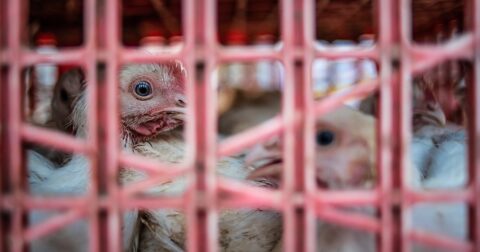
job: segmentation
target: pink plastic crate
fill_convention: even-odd
[[[377,233],[379,251],[409,251],[409,244],[416,241],[439,246],[455,251],[480,251],[480,129],[480,2],[473,0],[468,2],[465,14],[471,17],[472,29],[456,39],[441,45],[417,45],[412,43],[410,0],[377,0],[374,14],[379,25],[377,45],[373,48],[339,52],[314,49],[315,32],[315,2],[306,0],[282,0],[280,17],[283,48],[258,51],[247,47],[235,51],[221,46],[216,40],[216,0],[185,0],[182,5],[184,46],[182,51],[155,57],[138,50],[123,48],[120,41],[120,1],[105,0],[105,5],[98,13],[96,0],[85,0],[84,45],[75,49],[64,49],[53,55],[41,55],[26,49],[21,38],[22,25],[27,21],[25,0],[2,0],[1,13],[3,23],[1,33],[8,43],[0,52],[1,64],[9,70],[2,72],[0,94],[1,143],[0,156],[0,209],[3,214],[0,218],[0,250],[23,251],[29,241],[85,216],[90,222],[90,251],[121,251],[120,214],[123,209],[171,207],[183,208],[187,214],[187,251],[217,251],[217,212],[224,207],[268,207],[283,212],[285,251],[315,251],[315,218],[320,217]],[[171,170],[146,162],[141,158],[121,153],[117,140],[119,136],[116,100],[117,96],[118,70],[123,63],[158,61],[179,58],[184,64],[188,73],[187,93],[190,105],[186,133],[188,144],[186,160],[175,173],[187,172],[194,177],[193,184],[185,196],[175,199],[160,198],[148,200],[133,197],[113,181],[119,165],[127,165],[141,169],[156,170],[159,177]],[[461,191],[445,193],[415,193],[402,180],[402,169],[408,154],[407,148],[392,148],[395,143],[405,145],[410,137],[410,82],[412,75],[448,59],[472,59],[473,54],[474,77],[471,83],[469,139],[469,165],[471,180],[469,186]],[[314,119],[339,105],[346,99],[365,97],[375,91],[380,92],[378,136],[378,168],[380,177],[378,186],[372,191],[327,192],[316,190],[313,179],[313,147],[307,139],[314,136]],[[23,67],[42,62],[77,64],[85,68],[88,80],[96,80],[96,63],[99,59],[106,63],[107,85],[101,90],[94,81],[88,82],[89,102],[88,120],[89,137],[85,140],[35,127],[22,122],[20,73]],[[274,118],[262,126],[231,137],[217,144],[216,139],[216,95],[208,85],[215,68],[220,62],[228,60],[246,61],[272,58],[281,61],[285,68],[285,79],[282,116]],[[54,148],[86,155],[92,162],[94,188],[83,197],[41,198],[30,196],[25,189],[22,148],[23,141],[42,144]],[[218,156],[228,155],[266,139],[275,134],[284,134],[284,178],[282,191],[273,192],[226,181],[215,176],[215,163]],[[316,57],[332,58],[349,57],[371,58],[380,65],[379,80],[357,86],[347,93],[317,102],[312,99],[311,82],[311,64]],[[426,201],[464,201],[471,205],[471,242],[463,242],[413,230],[404,221],[413,202]],[[378,219],[348,215],[333,211],[328,206],[350,203],[376,205],[381,213]],[[30,209],[69,209],[65,214],[33,227],[27,227],[24,216]],[[105,48],[98,48],[96,28],[103,26],[105,33]],[[401,68],[397,70],[392,67],[392,60],[400,60]],[[400,57],[396,59],[392,49],[400,46]],[[108,129],[103,137],[97,133],[97,128]],[[99,107],[97,97],[101,93],[104,105]],[[395,205],[400,209],[400,215],[393,211]],[[220,197],[220,193],[231,195],[227,198]]]

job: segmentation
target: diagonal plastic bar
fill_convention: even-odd
[[[32,227],[29,227],[25,232],[25,237],[26,241],[31,241],[42,237],[50,233],[57,231],[63,227],[67,225],[72,223],[82,217],[85,213],[85,208],[80,208],[78,209],[73,209],[63,214],[54,216],[47,220]]]
[[[449,251],[463,251],[467,252],[474,251],[473,247],[471,243],[465,241],[461,241],[445,236],[438,235],[418,230],[410,230],[408,237],[413,241],[421,242],[425,246],[432,246],[442,250]]]

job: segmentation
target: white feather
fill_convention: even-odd
[[[465,143],[466,139],[464,131],[451,131],[447,129],[440,133],[437,129],[434,134],[417,136],[412,142],[412,160],[415,168],[420,170],[422,175],[420,187],[413,186],[419,190],[433,190],[458,189],[466,185],[468,174],[466,163],[466,147]],[[456,203],[422,203],[414,206],[412,210],[412,226],[416,229],[466,241],[468,238],[467,227],[468,223],[467,218],[468,214],[466,204]],[[414,247],[414,251],[446,251],[438,248],[416,245]]]
[[[88,160],[80,156],[74,156],[71,161],[64,166],[53,170],[48,161],[37,154],[33,153],[29,156],[28,169],[30,174],[35,174],[35,176],[30,175],[29,180],[29,184],[31,193],[36,196],[77,196],[84,195],[88,189],[91,174],[90,172]],[[62,228],[55,232],[32,242],[31,246],[31,250],[40,252],[47,251],[88,251],[88,223],[83,219]],[[136,211],[124,213],[123,222],[123,245],[125,249],[129,249],[134,239],[133,235],[136,224],[137,215]],[[58,216],[62,213],[58,211],[39,211],[35,210],[30,213],[29,218],[30,225],[35,225],[54,217]],[[43,179],[35,179],[40,176]]]
[[[224,210],[219,212],[219,237],[220,251],[234,252],[239,251],[271,251],[281,236],[281,218],[280,214],[270,211],[255,209],[237,209],[235,210]],[[140,235],[140,251],[184,251],[186,235],[185,216],[183,212],[173,209],[160,209],[156,210],[146,210],[142,220],[148,228]],[[176,132],[167,136],[161,136],[147,144],[142,144],[135,147],[135,151],[143,155],[166,162],[177,163],[182,160],[185,146],[180,133]],[[216,167],[219,176],[237,180],[244,180],[250,171],[240,159],[226,157],[219,160]],[[158,196],[169,196],[176,195],[186,192],[187,182],[187,177],[179,177],[149,189],[147,194]]]

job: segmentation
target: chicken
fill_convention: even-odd
[[[343,107],[327,114],[316,121],[317,130],[316,139],[315,174],[318,187],[336,190],[355,189],[371,189],[376,180],[375,167],[375,119],[356,110]],[[419,127],[412,142],[412,166],[408,172],[411,185],[417,189],[441,189],[462,186],[466,180],[465,155],[465,140],[462,131],[451,132],[447,129],[442,128],[442,116],[437,106],[430,106],[425,110],[418,110],[415,115],[419,124],[423,123],[423,127]],[[414,228],[431,231],[461,239],[466,239],[466,210],[464,204],[441,204],[423,203],[414,207],[412,214]],[[373,234],[325,223],[319,219],[317,226],[317,246],[320,251],[374,251],[376,246]],[[281,140],[277,138],[256,147],[246,158],[246,162],[256,168],[249,176],[250,179],[267,178],[278,181],[281,175],[282,161],[281,148]],[[344,210],[359,212],[373,216],[374,212],[372,208],[364,207],[362,208],[349,208]],[[436,132],[433,137],[424,132],[428,132],[425,127],[435,128]],[[430,251],[429,248],[417,246],[414,251]]]
[[[177,63],[168,63],[166,64],[153,64],[131,65],[122,68],[120,76],[121,114],[121,136],[123,144],[127,151],[133,151],[133,146],[148,140],[155,136],[172,130],[183,124],[184,119],[185,101],[183,86],[185,74],[181,65]],[[88,161],[84,156],[74,155],[71,161],[59,168],[53,167],[51,162],[41,156],[30,151],[28,157],[29,184],[31,193],[35,195],[79,195],[84,194],[89,186],[90,175]],[[32,251],[86,251],[88,246],[87,225],[86,221],[77,221],[75,224],[65,227],[60,231],[34,241],[31,246]],[[83,137],[87,134],[85,126],[86,118],[86,103],[85,94],[81,94],[73,109],[72,118],[78,136]],[[133,241],[137,218],[137,211],[124,213],[123,240],[124,249],[134,245]],[[119,173],[120,184],[126,184],[143,179],[145,175],[139,172],[124,168]],[[49,212],[33,211],[29,216],[30,223],[35,224],[39,223],[59,213]]]
[[[184,145],[182,134],[177,128],[183,121],[183,110],[186,102],[183,98],[181,88],[173,84],[178,80],[172,77],[178,76],[179,68],[174,66],[166,69],[161,66],[151,65],[144,65],[139,67],[129,66],[121,71],[122,138],[124,146],[127,150],[168,163],[178,163],[183,159]],[[253,209],[254,210],[226,210],[221,212],[219,226],[222,251],[270,251],[281,235],[281,216],[277,213]],[[138,246],[141,251],[183,251],[185,236],[184,213],[170,209],[161,209],[159,210],[142,210],[139,242]],[[75,155],[68,164],[58,169],[45,169],[34,166],[30,167],[31,181],[30,185],[39,193],[75,193],[84,192],[88,186],[88,168],[86,160]],[[31,246],[39,251],[66,249],[72,244],[81,251],[85,250],[86,238],[85,234],[79,234],[81,230],[85,231],[86,225],[83,221],[62,231],[62,234],[55,234]],[[249,172],[242,160],[228,157],[218,161],[218,175],[244,181]],[[173,196],[184,192],[187,185],[186,177],[179,177],[159,184],[145,191],[149,196]],[[168,90],[179,90],[171,93],[158,87],[151,100],[140,98],[138,102],[136,98],[139,94],[130,94],[138,89],[128,86],[132,83],[143,87],[145,83],[137,78],[139,75],[146,77],[154,84],[155,76],[162,76],[158,83],[172,83]],[[76,103],[72,116],[78,135],[85,136],[85,113],[87,107],[83,94]],[[125,217],[124,246],[128,248],[137,232],[135,224],[136,213],[128,212]],[[125,169],[120,173],[120,181],[125,184],[146,179],[146,175],[136,171]],[[47,217],[34,212],[30,218],[35,223]],[[149,114],[148,108],[149,104],[157,109],[156,114]],[[269,186],[269,183],[249,182],[262,186]],[[75,180],[70,182],[69,176],[75,176]]]
[[[58,129],[64,132],[70,133],[74,133],[72,122],[71,115],[75,101],[84,89],[85,87],[85,77],[83,73],[80,68],[73,68],[61,76],[55,85],[53,92],[53,95],[51,103],[51,110],[52,112],[50,122]]]
[[[74,68],[62,75],[55,85],[53,91],[53,95],[50,106],[50,113],[48,115],[48,119],[46,123],[39,126],[59,131],[73,135],[75,133],[73,128],[71,115],[75,101],[84,89],[85,85],[85,81],[83,73],[80,68]],[[68,162],[72,155],[53,149],[35,145],[33,146],[29,146],[29,148],[41,154],[54,163],[54,166],[60,166]]]
[[[257,209],[242,209],[238,210],[221,210],[219,216],[219,237],[220,251],[270,251],[281,236],[281,217],[279,213]],[[148,209],[143,212],[143,222],[146,227],[140,238],[140,251],[184,251],[186,229],[185,222],[185,216],[182,211],[173,209]],[[147,144],[145,143],[136,146],[135,151],[143,155],[171,163],[178,163],[182,158],[185,146],[180,134],[161,135]],[[241,159],[226,157],[219,160],[216,167],[218,175],[239,181],[244,180],[250,171]],[[187,177],[179,177],[155,186],[147,191],[147,195],[162,196],[179,195],[185,191],[187,184]],[[251,185],[270,187],[270,183],[249,181]]]
[[[411,184],[415,189],[430,190],[446,190],[457,189],[466,186],[468,178],[466,148],[466,137],[465,130],[460,127],[452,125],[447,123],[444,115],[440,116],[441,112],[440,105],[436,104],[426,104],[431,109],[414,111],[414,116],[420,125],[414,133],[411,145],[411,151],[412,165],[418,176],[417,180],[411,179]],[[412,209],[412,222],[415,228],[426,231],[462,240],[468,240],[468,210],[466,204],[458,203],[421,203],[415,205]],[[418,244],[414,244],[414,251],[443,251],[447,252],[447,249],[429,248]]]
[[[425,109],[414,109],[414,126],[416,129],[414,132],[411,147],[411,155],[413,164],[419,171],[422,177],[429,179],[422,182],[422,187],[435,189],[446,188],[457,188],[465,185],[467,180],[466,159],[466,139],[465,130],[458,126],[447,124],[446,120],[439,105],[437,104],[427,104]],[[436,178],[441,179],[449,178],[442,183],[432,182]]]
[[[56,168],[41,166],[43,164],[37,159],[44,157],[30,152],[28,166],[30,175],[29,178],[29,184],[32,195],[44,195],[66,196],[78,196],[86,193],[89,184],[90,176],[88,172],[88,161],[83,157],[76,155],[64,166],[60,168]],[[83,220],[79,220],[63,228],[58,231],[41,238],[33,241],[30,246],[30,251],[88,251],[88,235],[87,233],[88,223]],[[137,211],[123,213],[123,247],[129,249],[135,246],[135,238],[134,234],[137,227]],[[62,211],[32,211],[29,215],[29,224],[35,225],[59,214]],[[120,177],[124,180],[132,180],[131,174],[121,172]],[[43,170],[42,178],[31,176]],[[37,161],[32,160],[32,155],[34,156]]]
[[[332,189],[341,189],[366,188],[370,187],[374,181],[375,169],[375,132],[374,128],[375,122],[374,118],[345,107],[331,113],[319,119],[316,124],[317,128],[316,142],[317,144],[315,161],[317,182],[320,187],[326,187]],[[280,176],[281,168],[282,141],[277,137],[262,145],[257,146],[247,155],[246,160],[247,164],[257,168],[250,176],[252,178],[263,176]],[[357,125],[365,125],[365,127],[356,127],[356,130],[351,130],[353,121]]]
[[[465,94],[461,92],[465,87],[465,76],[467,75],[468,65],[460,61],[447,61],[423,73],[413,81],[426,92],[431,93],[425,95],[425,98],[436,100],[440,105],[449,121],[459,124],[465,124],[466,120],[465,114],[463,114],[465,107]]]

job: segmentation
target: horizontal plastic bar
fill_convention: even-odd
[[[42,145],[48,147],[70,153],[83,154],[88,154],[89,151],[94,151],[93,148],[87,147],[87,143],[83,140],[67,134],[60,132],[42,128],[24,123],[21,129],[21,134],[24,141],[28,142]]]

